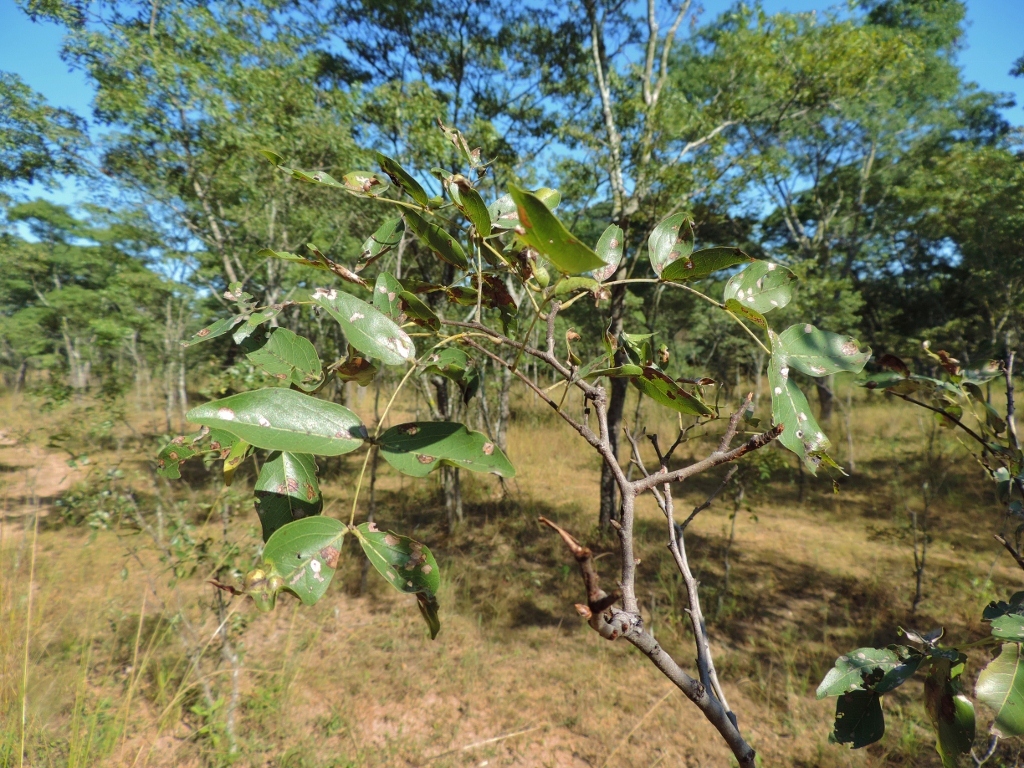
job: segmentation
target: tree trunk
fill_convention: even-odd
[[[611,378],[607,416],[610,447],[613,453],[617,457],[628,382],[625,378]],[[617,497],[615,476],[611,468],[602,462],[600,489],[600,502],[599,525],[602,530],[606,530],[613,519],[618,519]],[[612,338],[617,340],[622,330],[626,293],[626,285],[614,285],[612,291],[610,321],[608,331]],[[623,365],[626,361],[624,352],[617,350],[615,356],[615,365]]]
[[[834,375],[830,375],[826,377],[814,379],[818,395],[820,410],[819,414],[821,422],[827,423],[831,421],[834,408]]]

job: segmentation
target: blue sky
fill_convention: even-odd
[[[15,72],[55,105],[69,108],[84,116],[89,113],[92,94],[90,86],[82,73],[70,71],[59,55],[61,32],[57,25],[31,22],[18,8],[13,0],[0,0],[0,70]],[[967,33],[959,58],[967,79],[976,82],[982,89],[1013,94],[1018,105],[1005,111],[1005,117],[1016,126],[1024,126],[1024,78],[1013,78],[1008,73],[1013,62],[1024,53],[1024,0],[968,0]],[[826,0],[764,0],[764,7],[770,13],[784,10],[797,11],[822,10],[836,5]],[[719,13],[732,5],[732,0],[704,0],[705,18]],[[60,202],[69,202],[75,195],[71,189],[52,196]]]

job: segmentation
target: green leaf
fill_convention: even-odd
[[[261,521],[263,540],[267,541],[274,532],[290,522],[320,514],[324,505],[317,478],[317,469],[314,457],[310,455],[286,452],[272,452],[262,466],[254,488],[256,510]]]
[[[724,297],[726,301],[733,299],[762,315],[774,309],[785,307],[792,299],[792,283],[796,281],[796,276],[788,269],[770,261],[755,261],[731,278],[725,286]]]
[[[1024,615],[1016,614],[1007,614],[991,620],[991,634],[995,637],[1008,640],[1020,641],[1024,641]]]
[[[403,290],[401,283],[390,273],[381,271],[375,282],[372,299],[373,305],[376,309],[389,318],[397,321],[401,313],[400,296]]]
[[[467,402],[479,388],[479,376],[474,362],[466,353],[459,349],[451,347],[447,347],[428,356],[425,362],[426,366],[424,372],[428,374],[435,374],[448,378],[457,384],[462,392],[464,401]]]
[[[307,258],[288,252],[281,252],[268,249],[262,249],[255,255],[266,258],[278,258],[280,259],[323,271],[329,271],[329,267],[325,263]]]
[[[714,247],[693,252],[688,258],[680,258],[673,261],[665,267],[661,275],[661,279],[682,282],[701,279],[710,275],[714,272],[755,260],[739,249],[734,247]]]
[[[605,263],[595,252],[572,235],[540,198],[533,194],[510,184],[508,188],[517,208],[520,224],[525,230],[525,234],[521,235],[522,240],[545,256],[563,273],[577,274],[604,267]]]
[[[378,152],[375,156],[381,168],[394,184],[402,189],[420,205],[426,207],[428,203],[428,195],[421,185],[396,161]]]
[[[820,330],[809,324],[798,324],[790,327],[777,337],[777,348],[785,358],[786,364],[810,376],[820,377],[843,371],[859,373],[871,355],[871,348],[861,352],[858,341],[852,337]]]
[[[379,440],[381,454],[387,462],[404,474],[419,477],[425,476],[443,463],[477,472],[490,472],[509,479],[515,477],[515,470],[501,450],[482,433],[470,431],[464,425],[451,422],[417,422],[398,425],[384,432]]]
[[[331,365],[338,380],[345,381],[355,381],[358,385],[363,387],[367,386],[372,382],[380,367],[361,355],[349,346],[349,355],[343,363]]]
[[[816,695],[817,699],[839,695],[855,690],[873,690],[879,694],[889,692],[903,683],[916,671],[921,661],[920,653],[901,657],[895,650],[865,647],[857,649],[838,658],[817,689]]]
[[[500,197],[488,207],[489,217],[493,228],[501,230],[512,230],[520,225],[517,205],[509,193]],[[545,204],[550,211],[556,209],[560,201],[560,193],[556,190],[544,187],[534,191],[533,194]]]
[[[367,557],[376,570],[394,587],[404,593],[417,595],[422,613],[430,628],[431,638],[435,638],[440,626],[437,616],[436,594],[440,586],[440,574],[435,558],[426,546],[406,536],[377,530],[375,523],[363,523],[356,527],[356,535]]]
[[[404,214],[409,227],[424,243],[434,254],[444,261],[460,269],[465,270],[469,269],[469,262],[462,247],[457,240],[444,229],[428,221],[414,211],[408,210]]]
[[[488,208],[479,194],[462,175],[450,175],[445,180],[444,185],[454,203],[470,221],[480,235],[485,237],[491,233],[491,220]]]
[[[590,291],[595,291],[601,286],[594,278],[578,276],[576,277],[569,277],[561,280],[555,285],[551,295],[555,296],[559,296],[581,290]]]
[[[159,452],[157,459],[157,471],[160,476],[170,479],[180,479],[180,464],[196,456],[208,454],[216,456],[221,459],[226,459],[239,439],[233,434],[223,430],[203,427],[200,431],[188,436],[177,436]]]
[[[247,318],[243,324],[236,329],[233,335],[233,339],[236,344],[240,344],[252,335],[258,328],[277,317],[284,308],[285,304],[278,304],[263,310],[254,312]]]
[[[970,753],[975,737],[975,717],[974,706],[960,691],[958,676],[951,677],[951,661],[944,659],[933,664],[932,671],[926,679],[924,686],[925,707],[937,735],[936,749],[940,756],[944,768],[957,768],[961,763],[960,758]]]
[[[759,312],[754,309],[744,305],[735,299],[730,298],[723,303],[726,310],[731,312],[751,321],[763,330],[768,331],[768,326],[767,321]]]
[[[850,743],[854,749],[862,748],[879,740],[884,734],[885,729],[884,718],[878,694],[872,691],[854,690],[840,696],[837,702],[833,739],[840,744]]]
[[[360,271],[367,266],[399,245],[404,234],[405,228],[404,220],[400,217],[396,217],[387,220],[368,238],[363,242],[360,256],[355,266],[356,271]]]
[[[274,608],[277,593],[282,590],[294,593],[305,605],[313,605],[324,595],[335,573],[347,528],[343,523],[335,519],[317,515],[287,523],[275,531],[266,542],[261,566],[246,576],[246,593],[251,596],[259,609],[265,611]]]
[[[243,441],[238,441],[233,446],[227,456],[224,457],[223,470],[224,481],[226,486],[230,486],[232,484],[235,472],[252,450],[252,446],[248,443]]]
[[[979,676],[975,689],[976,698],[995,711],[995,719],[990,729],[992,733],[1002,738],[1024,735],[1024,661],[1021,657],[1021,645],[1017,643],[1002,644],[999,656],[988,664]]]
[[[769,330],[772,343],[772,354],[768,368],[768,376],[771,393],[773,423],[785,425],[779,440],[780,444],[799,456],[812,474],[816,473],[818,462],[814,455],[826,451],[831,444],[816,421],[805,396],[791,380],[785,356],[778,348],[778,336]]]
[[[386,316],[369,304],[347,293],[333,289],[318,288],[312,295],[312,299],[323,308],[341,325],[348,343],[368,356],[378,359],[386,365],[400,365],[415,358],[415,346],[407,333]]]
[[[654,229],[648,239],[648,257],[655,272],[659,277],[664,277],[663,272],[670,264],[679,259],[688,257],[693,251],[694,243],[692,223],[685,213],[676,213],[662,220]]]
[[[288,381],[308,391],[316,388],[323,378],[322,364],[311,341],[285,328],[278,327],[270,329],[260,346],[255,346],[259,341],[246,344],[246,357],[254,364],[264,369],[268,374],[281,381]]]
[[[714,411],[708,407],[697,398],[684,390],[666,374],[651,365],[647,365],[642,368],[640,375],[631,377],[630,381],[639,390],[661,404],[685,415],[704,416],[714,415]]]
[[[1020,591],[1013,594],[1008,602],[1004,601],[990,602],[983,612],[983,620],[990,621],[1006,614],[1024,614],[1024,591]]]
[[[598,242],[595,250],[598,256],[606,265],[594,270],[592,274],[593,278],[599,282],[603,282],[613,276],[617,270],[623,256],[624,240],[623,229],[613,224],[607,227]]]
[[[401,310],[411,321],[420,326],[428,328],[436,332],[440,330],[441,323],[438,317],[429,306],[414,294],[407,290],[403,290],[400,294],[400,302]]]
[[[237,315],[232,317],[219,320],[208,326],[200,330],[189,339],[181,342],[181,346],[186,347],[190,347],[205,341],[222,336],[228,333],[240,322],[245,319],[245,315]]]
[[[290,389],[280,388],[270,388],[250,391],[200,405],[187,413],[187,419],[191,422],[226,431],[258,448],[321,455],[339,455],[348,453],[360,447],[366,435],[366,429],[355,414],[343,406],[315,398]]]
[[[257,151],[273,164],[280,167],[283,163],[283,158],[272,150],[261,149]]]
[[[625,364],[620,366],[601,368],[587,371],[585,374],[580,374],[583,378],[590,379],[602,376],[607,376],[612,378],[621,377],[637,377],[642,375],[643,371],[643,366],[632,364]],[[598,362],[602,361],[606,358],[600,358]]]

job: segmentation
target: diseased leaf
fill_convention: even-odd
[[[226,431],[258,448],[321,455],[339,455],[351,452],[361,446],[366,434],[365,428],[355,414],[343,406],[322,400],[286,388],[268,388],[243,393],[206,403],[191,410],[186,418],[191,422]]]
[[[479,194],[472,186],[468,179],[460,174],[452,174],[435,169],[443,174],[442,178],[444,187],[448,192],[452,200],[462,213],[467,217],[479,234],[485,237],[491,233],[491,220],[488,208]]]
[[[157,459],[157,471],[160,476],[170,479],[180,479],[180,464],[196,456],[203,455],[212,455],[225,460],[239,439],[233,434],[223,430],[203,427],[200,431],[188,436],[177,436],[159,452]]]
[[[515,476],[515,470],[501,450],[482,433],[470,431],[464,425],[451,422],[417,422],[398,425],[384,432],[379,440],[381,454],[387,462],[404,474],[419,477],[425,476],[443,463],[477,472],[490,472],[509,479]]]
[[[420,205],[426,207],[428,203],[428,195],[421,185],[395,160],[378,152],[376,158],[381,168],[394,184],[402,189]]]
[[[792,381],[786,358],[779,348],[777,335],[769,330],[769,336],[772,341],[772,354],[768,368],[768,376],[771,393],[773,424],[783,424],[784,430],[778,439],[783,446],[797,454],[812,474],[816,473],[819,460],[815,455],[827,451],[831,443],[816,422],[805,396]]]
[[[395,322],[367,303],[347,293],[332,289],[319,288],[310,297],[322,307],[341,325],[349,344],[370,357],[378,359],[386,365],[399,365],[415,359],[415,348],[411,338]]]
[[[448,378],[458,385],[463,395],[464,402],[468,402],[479,388],[480,380],[475,363],[466,353],[459,349],[451,347],[446,347],[428,356],[425,361],[425,373],[438,375]]]
[[[314,347],[310,341],[285,328],[277,327],[269,330],[262,342],[249,343],[245,345],[246,357],[255,365],[259,366],[276,379],[292,383],[307,391],[315,389],[323,378],[322,365]]]
[[[246,594],[250,595],[261,612],[271,610],[275,604],[277,594],[282,590],[294,593],[305,605],[313,605],[324,595],[335,573],[347,528],[343,523],[335,519],[317,515],[287,523],[275,531],[265,543],[262,564],[246,576]]]
[[[261,467],[254,489],[256,510],[261,521],[263,540],[267,541],[276,530],[293,521],[321,514],[323,501],[318,482],[315,459],[312,455],[286,452],[272,452]]]
[[[560,280],[554,287],[552,294],[554,296],[559,296],[582,290],[589,291],[595,291],[601,286],[595,279],[587,277],[578,276],[576,277],[571,277]]]
[[[724,300],[734,299],[743,305],[763,315],[774,309],[784,307],[792,300],[792,285],[796,280],[796,276],[788,269],[771,261],[755,261],[727,281],[724,291]]]
[[[837,701],[835,723],[833,735],[834,740],[842,745],[848,743],[856,750],[880,740],[885,732],[884,716],[881,708],[879,695],[873,691],[855,690],[840,696]]]
[[[436,560],[427,547],[409,537],[391,532],[378,531],[374,523],[363,523],[356,527],[356,535],[364,552],[375,569],[396,589],[407,594],[416,594],[420,605],[420,610],[428,624],[433,640],[440,628],[437,613],[436,595],[440,585],[440,575]]]
[[[403,290],[401,283],[390,273],[382,271],[376,279],[372,297],[373,307],[392,320],[397,321],[401,313],[400,296]]]
[[[269,249],[262,249],[255,255],[266,258],[276,258],[280,259],[323,271],[328,271],[327,265],[319,261],[306,258],[289,252],[277,251]]]
[[[940,756],[944,768],[957,768],[961,763],[961,758],[970,753],[975,737],[975,714],[973,704],[961,694],[958,674],[951,676],[951,661],[944,659],[933,664],[932,670],[925,681],[925,707],[937,735],[936,750]]]
[[[734,247],[715,247],[692,252],[687,258],[677,258],[665,267],[661,275],[663,280],[683,282],[705,278],[714,272],[755,260],[739,249]]]
[[[664,277],[663,272],[671,264],[677,260],[686,258],[692,253],[694,245],[692,222],[685,213],[676,213],[662,220],[654,229],[648,239],[648,257],[655,272],[660,277]]]
[[[809,324],[796,324],[785,330],[778,337],[777,347],[785,359],[788,365],[810,376],[820,377],[843,371],[859,373],[871,355],[871,348],[861,352],[858,341],[852,337],[820,330]]]
[[[510,193],[500,197],[488,206],[489,217],[493,228],[500,230],[511,230],[520,225],[517,206]],[[560,193],[556,190],[544,187],[534,191],[533,194],[539,199],[551,210],[555,210],[560,202]]]
[[[243,441],[238,441],[234,445],[226,457],[224,457],[223,470],[224,481],[226,486],[232,485],[234,474],[237,469],[249,454],[252,449],[251,445]]]
[[[284,308],[286,304],[277,304],[262,310],[254,312],[235,331],[233,335],[233,339],[236,344],[240,344],[252,335],[258,328],[276,318]]]
[[[904,653],[902,657],[893,648],[880,649],[867,647],[854,650],[838,658],[817,689],[816,695],[818,699],[839,695],[855,690],[873,690],[879,694],[891,691],[907,680],[917,670],[922,658],[920,654],[906,655],[909,649],[903,648]]]
[[[381,174],[368,171],[353,171],[344,175],[342,185],[331,179],[331,186],[340,186],[353,195],[360,197],[378,197],[387,191],[391,185],[387,178]]]
[[[1011,614],[1024,614],[1024,591],[1020,591],[1013,594],[1008,602],[1004,601],[990,602],[983,612],[983,620],[990,621],[1004,615]]]
[[[572,274],[577,274],[601,268],[605,264],[594,251],[577,239],[549,209],[541,199],[533,194],[510,184],[509,191],[517,207],[520,225],[526,232],[519,237],[526,243],[548,258],[561,272]]]
[[[462,247],[458,241],[444,229],[428,221],[414,211],[406,210],[404,216],[409,227],[434,254],[444,261],[460,269],[469,270],[469,262]]]
[[[631,377],[630,381],[639,390],[661,404],[684,415],[705,416],[713,415],[714,411],[708,407],[696,397],[682,389],[675,381],[652,365],[647,365],[642,368],[640,375]]]
[[[767,331],[768,327],[767,321],[759,312],[752,308],[744,305],[735,299],[726,299],[724,303],[725,309],[746,319],[752,322],[763,330]]]
[[[1024,735],[1024,661],[1021,657],[1021,643],[1006,643],[1001,646],[1000,654],[980,673],[975,688],[976,699],[995,711],[995,719],[989,731],[1001,738]]]
[[[395,217],[385,221],[362,245],[360,256],[355,266],[356,271],[360,271],[399,245],[404,234],[405,228],[404,220],[400,217]]]
[[[441,323],[438,317],[431,308],[414,294],[404,289],[400,294],[400,309],[407,318],[419,326],[428,328],[436,332],[440,330]]]
[[[1008,640],[1020,641],[1024,641],[1024,615],[1018,614],[1007,614],[991,620],[991,634],[995,637]]]
[[[599,282],[603,282],[613,276],[622,260],[624,245],[624,234],[622,229],[616,225],[612,224],[607,227],[598,242],[595,250],[598,256],[606,265],[594,270],[592,274],[593,278]]]
[[[224,335],[228,333],[237,325],[245,319],[245,315],[237,315],[232,317],[219,320],[208,326],[200,330],[189,339],[181,342],[181,346],[186,348]]]

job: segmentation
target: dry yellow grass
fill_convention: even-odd
[[[535,523],[538,513],[555,519],[602,552],[613,552],[614,542],[595,532],[598,464],[573,435],[527,398],[518,404],[509,450],[519,473],[505,498],[491,478],[464,478],[467,521],[448,534],[433,484],[381,472],[377,520],[429,543],[442,567],[442,633],[431,643],[411,598],[395,594],[371,574],[367,596],[357,596],[362,562],[351,547],[326,598],[310,609],[285,598],[268,616],[236,598],[230,620],[243,665],[238,754],[229,755],[221,733],[207,730],[198,686],[169,617],[180,608],[202,638],[213,639],[217,624],[203,572],[172,585],[152,551],[128,554],[144,540],[129,529],[96,532],[54,525],[54,514],[42,519],[36,550],[28,671],[28,765],[191,766],[209,765],[304,766],[729,766],[729,753],[693,707],[631,646],[604,641],[582,623],[571,606],[582,597],[580,582],[559,541]],[[894,642],[898,625],[926,630],[943,623],[952,642],[980,636],[979,614],[987,601],[1020,588],[1021,576],[990,536],[1002,526],[991,489],[963,447],[942,434],[944,482],[934,508],[924,602],[911,617],[912,561],[904,508],[921,503],[923,435],[931,422],[914,411],[859,394],[853,423],[858,471],[835,496],[827,480],[807,478],[803,498],[792,460],[738,515],[730,591],[715,619],[731,503],[727,495],[696,519],[688,539],[693,565],[704,587],[719,670],[741,725],[767,766],[939,766],[920,701],[921,685],[910,683],[885,701],[888,731],[881,743],[857,752],[827,744],[834,702],[814,700],[813,690],[838,653],[858,646]],[[33,519],[10,497],[0,534],[0,767],[16,766]],[[649,627],[686,667],[692,653],[681,605],[681,586],[665,550],[663,524],[653,503],[642,504],[638,520],[639,590]],[[25,451],[66,415],[30,413],[28,401],[7,402],[8,429]],[[137,455],[119,455],[112,437],[90,456],[96,474],[117,461],[141,493],[153,491]],[[347,514],[358,463],[353,459],[330,464],[328,514]],[[170,485],[171,492],[199,503],[216,492],[200,480]],[[702,500],[720,474],[681,487],[682,506]],[[257,522],[249,506],[240,506],[234,529],[242,539]],[[211,641],[204,670],[220,687],[219,646]],[[197,537],[220,537],[220,524],[199,517]],[[597,566],[611,580],[614,557],[601,557]],[[694,442],[687,456],[707,451],[707,442]],[[648,429],[670,434],[670,419]]]

